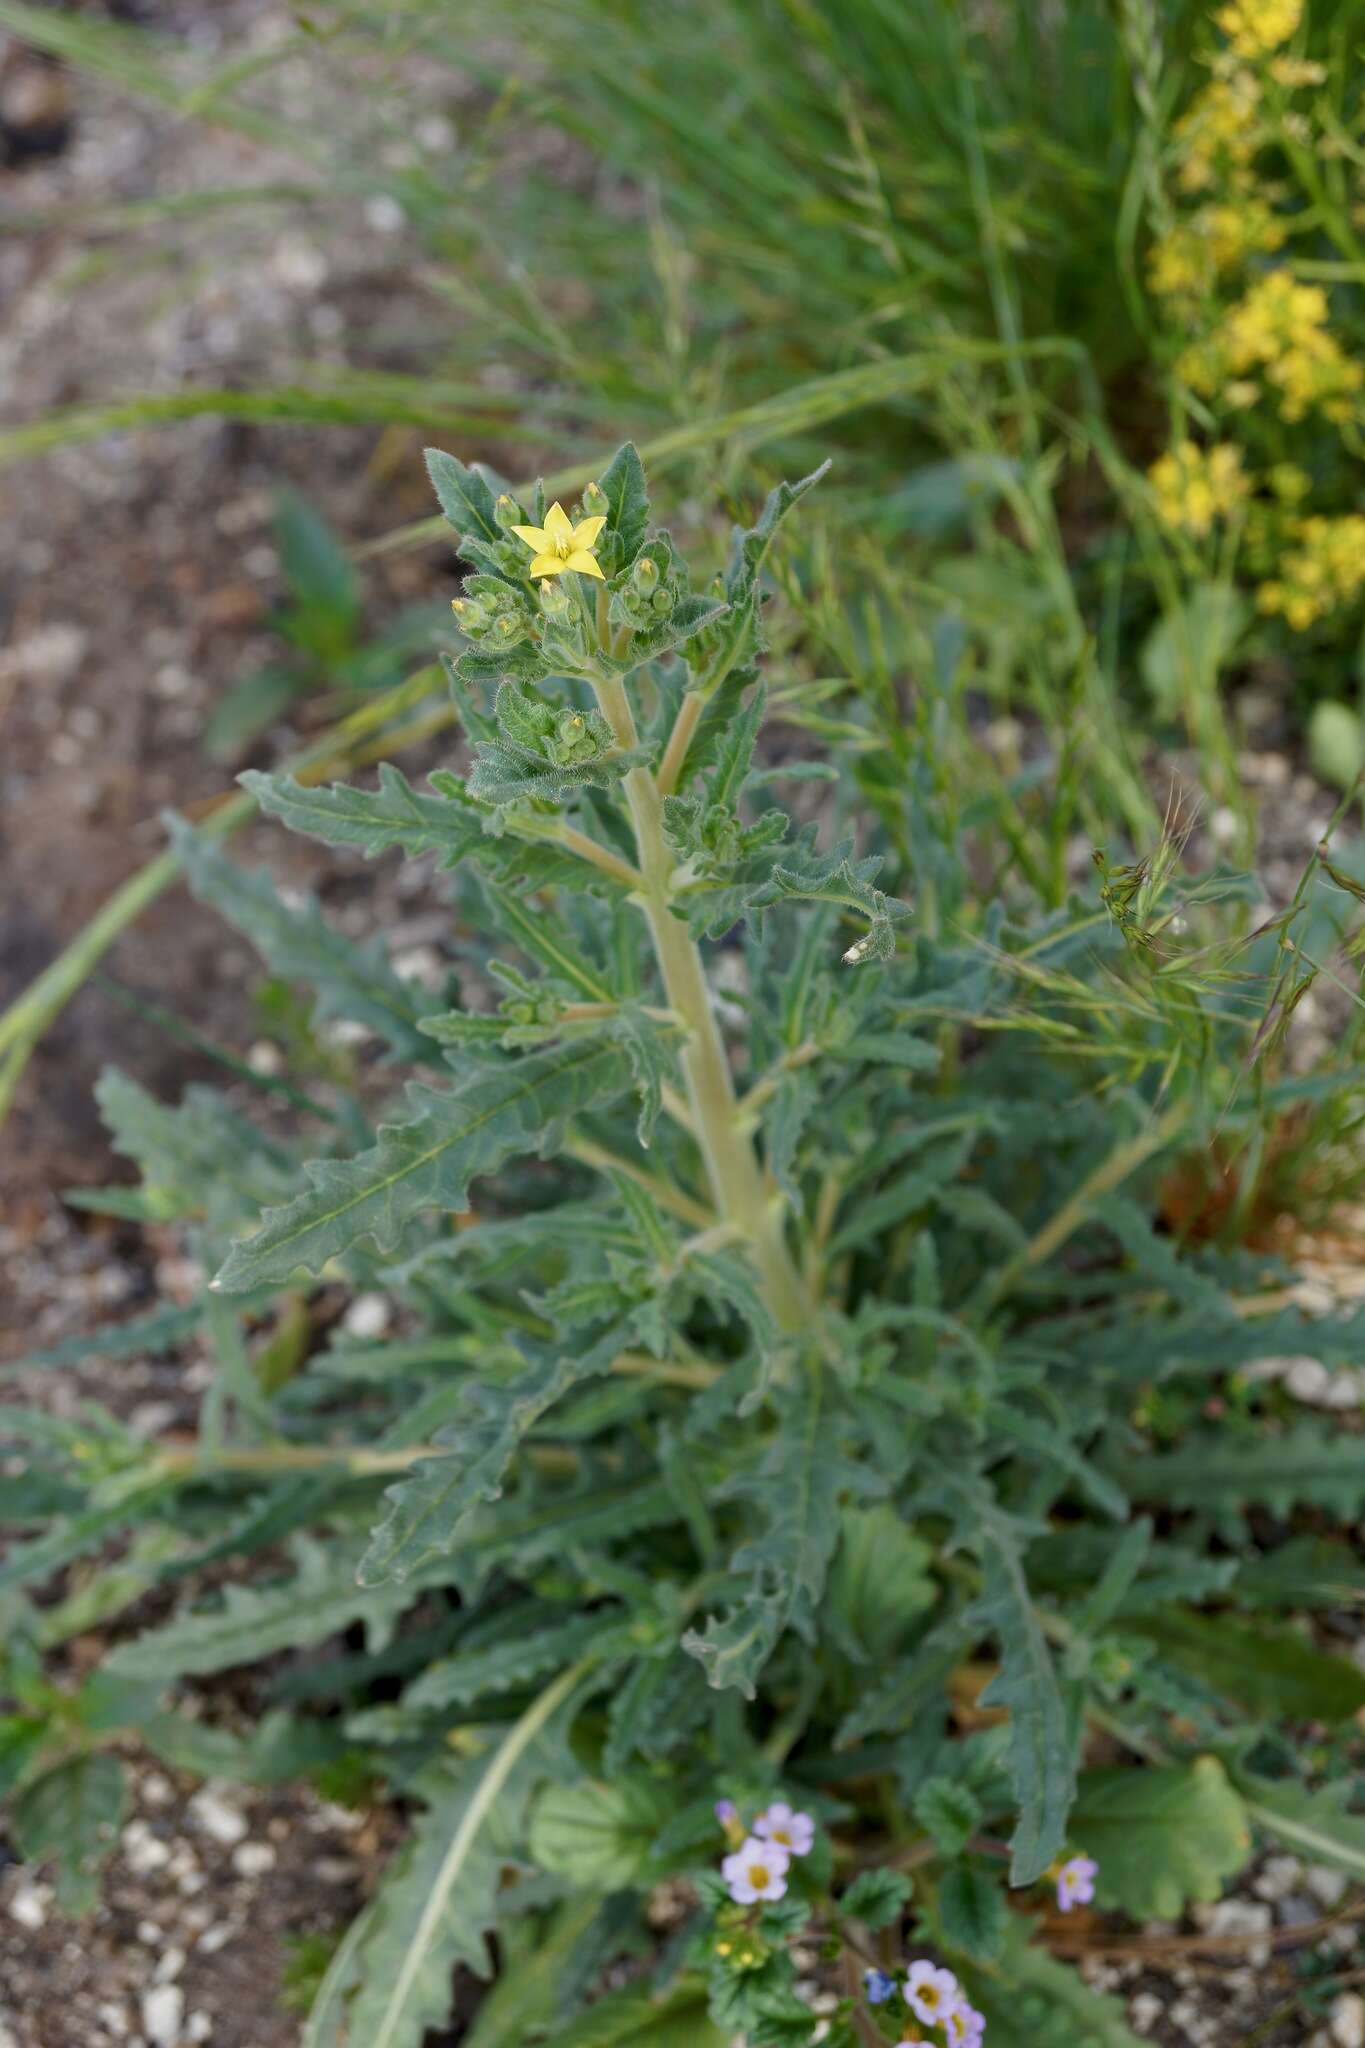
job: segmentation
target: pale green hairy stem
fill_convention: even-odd
[[[692,1123],[700,1145],[717,1214],[748,1242],[771,1309],[781,1327],[793,1331],[808,1325],[812,1311],[807,1291],[787,1248],[782,1228],[779,1198],[771,1194],[742,1119],[700,952],[688,929],[671,908],[671,878],[675,863],[663,834],[663,795],[652,771],[638,765],[625,774],[623,785],[634,831],[642,884],[636,898],[646,919],[670,1006],[683,1023],[684,1041],[681,1057]],[[634,750],[639,741],[626,686],[620,677],[599,669],[591,679],[599,706],[622,750]]]

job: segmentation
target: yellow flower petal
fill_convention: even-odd
[[[574,536],[574,529],[572,523],[557,500],[545,515],[544,531],[552,548],[561,539],[572,544]]]
[[[553,538],[543,529],[538,527],[517,525],[509,530],[537,553],[546,553],[553,549]]]
[[[573,529],[572,538],[574,547],[580,549],[592,548],[606,522],[606,515],[596,515],[583,520]]]
[[[555,576],[561,574],[570,564],[556,553],[542,553],[536,555],[530,564],[528,573],[532,577]]]
[[[594,555],[581,547],[572,552],[564,562],[558,565],[562,568],[573,570],[606,581],[605,576]]]

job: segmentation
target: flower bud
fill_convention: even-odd
[[[635,562],[632,573],[635,584],[643,593],[649,593],[656,588],[659,574],[658,566],[654,559],[647,555],[641,555]]]
[[[495,515],[498,525],[506,530],[523,521],[522,509],[510,493],[501,493],[495,502]]]
[[[609,502],[599,483],[593,481],[586,486],[582,495],[582,505],[586,516],[605,516],[609,510]]]

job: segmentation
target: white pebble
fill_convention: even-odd
[[[231,1923],[221,1922],[206,1928],[200,1937],[197,1946],[200,1952],[210,1955],[216,1953],[230,1941],[237,1930]]]
[[[1343,1994],[1334,2002],[1331,2013],[1330,2026],[1331,2040],[1340,2048],[1365,2048],[1365,1999],[1357,1992],[1351,1991]]]
[[[1348,1884],[1347,1874],[1329,1867],[1313,1865],[1308,1868],[1305,1875],[1305,1881],[1307,1888],[1318,1902],[1330,1911],[1340,1903]]]
[[[275,1866],[276,1852],[269,1843],[249,1842],[243,1844],[233,1852],[232,1861],[234,1868],[240,1876],[247,1878],[258,1877]]]
[[[212,2019],[205,2010],[197,2010],[190,2015],[184,2029],[185,2039],[194,2042],[208,2042],[212,2033]]]
[[[1272,1902],[1288,1897],[1297,1887],[1302,1877],[1302,1865],[1296,1857],[1285,1855],[1276,1855],[1268,1858],[1252,1887],[1258,1898]]]
[[[430,992],[439,993],[444,985],[446,974],[445,964],[436,949],[430,945],[416,945],[394,954],[392,962],[394,970],[402,979],[415,981]]]
[[[142,2025],[150,2040],[160,2048],[172,2048],[180,2037],[184,2006],[184,1994],[177,1985],[168,1984],[156,1987],[145,1994],[141,2002]]]
[[[403,209],[396,200],[386,195],[378,195],[368,201],[365,208],[365,215],[369,226],[377,232],[389,234],[400,231],[406,225],[406,217]]]
[[[286,236],[277,243],[271,259],[271,266],[275,276],[286,287],[304,292],[316,292],[328,276],[328,260],[316,246],[297,237]]]
[[[1164,2010],[1163,2001],[1151,1992],[1143,1992],[1134,1996],[1130,2004],[1129,2013],[1134,2029],[1140,2033],[1148,2033],[1162,2017]]]
[[[360,1294],[350,1305],[343,1319],[344,1327],[349,1334],[362,1339],[374,1339],[385,1333],[391,1320],[390,1304],[383,1295],[376,1293]]]
[[[171,1849],[154,1834],[146,1822],[136,1819],[127,1824],[122,1833],[121,1840],[122,1851],[131,1871],[137,1876],[147,1875],[164,1868],[171,1860]]]
[[[157,1962],[154,1972],[154,1983],[161,1984],[172,1982],[182,1972],[186,1959],[185,1950],[173,1946],[166,1949]]]
[[[35,1931],[45,1925],[51,1896],[50,1888],[44,1884],[20,1884],[9,1905],[10,1916],[25,1928]]]
[[[70,679],[81,665],[89,644],[89,635],[72,624],[54,623],[41,628],[14,644],[0,660],[0,675],[39,685],[58,685]]]
[[[201,1830],[223,1845],[232,1845],[242,1841],[248,1830],[248,1824],[241,1812],[210,1787],[205,1787],[195,1794],[189,1803],[188,1810],[190,1817]]]

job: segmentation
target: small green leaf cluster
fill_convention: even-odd
[[[982,892],[966,836],[941,828],[927,740],[872,723],[834,761],[815,816],[765,735],[763,568],[780,526],[815,479],[775,489],[700,597],[650,518],[640,458],[627,447],[580,500],[598,566],[533,580],[524,539],[546,506],[440,454],[430,467],[470,572],[466,644],[448,672],[470,755],[416,787],[390,766],[372,788],[243,777],[267,814],[331,846],[430,861],[456,937],[445,990],[420,990],[389,959],[172,820],[191,887],[364,1044],[352,1081],[296,1091],[288,1128],[207,1087],[171,1107],[111,1073],[100,1107],[142,1184],[86,1197],[91,1207],[177,1229],[211,1284],[45,1361],[195,1350],[211,1379],[197,1443],[148,1443],[93,1403],[69,1417],[5,1411],[10,1517],[25,1533],[0,1568],[6,1608],[0,1755],[21,1849],[57,1863],[68,1904],[87,1904],[122,1809],[120,1747],[132,1737],[179,1768],[248,1781],[302,1774],[347,1797],[389,1792],[414,1816],[409,1840],[316,1988],[309,2048],[412,2048],[447,2018],[454,1965],[497,1979],[471,2039],[589,2044],[900,2039],[914,1969],[945,1974],[991,2039],[1130,2041],[1118,2011],[1046,1954],[1046,1915],[1065,1909],[1167,1917],[1215,1896],[1262,1838],[1365,1878],[1365,1823],[1336,1785],[1365,1696],[1365,1674],[1292,1615],[1360,1598],[1362,1574],[1337,1526],[1359,1510],[1355,1438],[1288,1413],[1257,1361],[1309,1351],[1331,1368],[1365,1360],[1365,1320],[1285,1304],[1277,1264],[1158,1225],[1160,1176],[1220,1130],[1228,1100],[1175,1075],[1243,1069],[1254,1006],[1133,937],[1163,927],[1162,880],[1105,869],[1084,897],[1042,907],[1018,876]],[[262,1721],[247,1735],[188,1712],[181,1681],[273,1660]],[[75,1684],[62,1647],[96,1626],[116,1639],[100,1673]],[[362,1337],[337,1312],[353,1296],[380,1297],[386,1327]],[[770,1847],[728,1877],[732,1821]],[[807,1846],[782,1848],[779,1807],[810,1823]],[[1243,1376],[1235,1421],[1209,1407]]]

